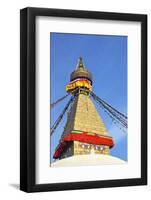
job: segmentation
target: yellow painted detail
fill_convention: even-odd
[[[67,93],[68,91],[73,90],[79,87],[84,87],[90,90],[91,91],[92,91],[92,87],[89,81],[85,80],[79,80],[72,82],[67,85],[66,88]]]

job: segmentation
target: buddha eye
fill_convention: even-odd
[[[96,151],[97,150],[102,151],[104,150],[104,147],[102,146],[95,146]]]
[[[88,144],[82,144],[81,147],[85,149],[90,149],[90,145]]]
[[[103,145],[102,147],[101,145],[100,150],[103,151],[104,149]]]
[[[86,150],[87,149],[90,149],[90,145],[85,145]]]
[[[99,150],[99,146],[95,146],[95,149],[98,150]]]

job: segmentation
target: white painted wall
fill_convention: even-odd
[[[19,178],[19,9],[29,6],[36,7],[41,7],[75,9],[107,11],[118,12],[141,13],[148,14],[148,35],[151,35],[151,27],[150,23],[151,13],[151,7],[150,0],[136,0],[138,1],[127,0],[123,1],[119,0],[84,0],[86,1],[78,0],[73,1],[69,0],[40,0],[35,1],[33,0],[13,0],[15,1],[8,0],[0,2],[0,137],[0,199],[17,199],[36,200],[43,199],[41,200],[56,199],[95,199],[115,199],[117,200],[122,198],[123,200],[136,198],[143,199],[150,199],[151,191],[151,186],[128,187],[118,188],[73,191],[27,194],[18,190]],[[148,50],[150,55],[151,42],[149,37],[148,40]],[[150,123],[151,115],[150,104],[148,109],[150,110],[148,123]],[[149,161],[149,168],[150,170],[151,164],[150,153],[148,157]],[[151,138],[149,133],[148,142],[151,146]],[[149,170],[149,185],[150,185],[151,174]],[[149,91],[149,101],[151,101],[151,94]],[[151,85],[151,81],[149,78],[149,86]],[[151,152],[151,148],[149,145],[149,153]],[[150,57],[149,60],[148,67],[150,64]],[[150,68],[147,73],[150,74]],[[150,126],[148,131],[150,133]]]

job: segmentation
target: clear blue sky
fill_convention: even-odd
[[[74,34],[54,33],[50,33],[50,58],[51,77],[50,86],[51,90],[50,94],[51,103],[55,101],[66,94],[65,87],[69,82],[70,74],[76,67],[79,56],[82,56],[86,67],[93,75],[93,90],[95,94],[110,104],[115,108],[121,112],[127,115],[127,36],[96,35]],[[113,138],[116,145],[111,151],[111,154],[124,160],[127,160],[127,140],[128,134],[121,131],[104,112],[97,104],[95,104],[97,109],[101,116],[110,134]],[[55,148],[57,145],[63,130],[65,124],[66,118],[65,116],[62,122],[54,133],[51,139],[51,161]],[[51,126],[57,118],[65,106],[69,98],[68,98],[55,107],[51,112]]]

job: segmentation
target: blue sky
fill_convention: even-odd
[[[93,90],[96,95],[100,97],[121,112],[127,115],[127,36],[98,35],[73,34],[55,33],[50,33],[50,68],[51,73],[50,88],[51,88],[50,95],[51,103],[55,101],[66,94],[65,87],[69,82],[70,74],[76,67],[78,58],[82,56],[85,65],[88,70],[92,73],[93,77]],[[95,104],[97,109],[103,120],[106,126],[109,133],[113,138],[116,146],[111,149],[111,155],[118,157],[124,160],[127,160],[127,140],[128,134],[119,129],[97,104]],[[66,116],[65,116],[51,138],[51,145],[50,149],[51,153],[51,161],[55,148],[57,145],[63,130],[66,120]],[[66,104],[69,99],[69,97],[52,109],[51,114],[51,126],[57,118],[62,111]]]

